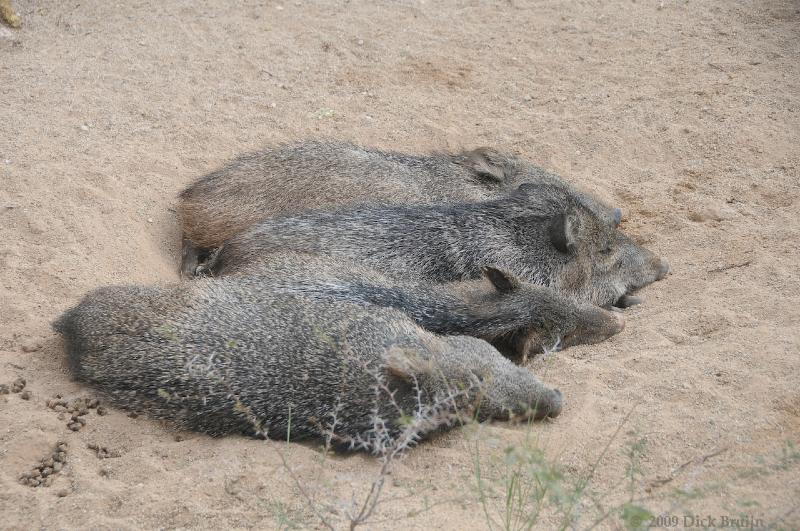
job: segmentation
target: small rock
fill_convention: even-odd
[[[54,472],[60,472],[63,466],[63,463],[59,462],[55,462],[52,467]]]
[[[71,492],[67,489],[62,489],[57,492],[57,496],[60,497],[65,497],[69,495],[70,493]]]
[[[359,46],[363,46],[364,42],[364,40],[362,39],[358,39],[357,43]]]
[[[98,406],[97,409],[97,413],[99,416],[103,416],[107,414],[107,411],[105,407],[103,406]]]
[[[32,396],[30,391],[29,390],[25,390],[20,394],[20,398],[24,400],[29,400],[31,397]]]
[[[26,353],[29,353],[38,351],[42,349],[42,344],[38,342],[33,342],[29,343],[26,343],[21,346],[21,350]]]
[[[49,476],[53,471],[54,470],[50,467],[44,467],[41,472],[43,477]]]
[[[48,487],[52,484],[54,480],[54,476],[50,475],[51,476],[46,477],[42,483],[42,486]]]
[[[70,430],[78,432],[83,426],[82,424],[73,422],[74,423],[69,423],[67,426]]]
[[[88,131],[89,129],[89,127],[87,125],[83,124],[80,127],[80,129],[83,131]]]
[[[67,411],[67,407],[61,404],[57,404],[59,405],[55,405],[52,409],[57,412],[62,413]]]
[[[91,409],[97,408],[99,404],[99,400],[96,398],[92,398],[94,399],[90,399],[87,404],[87,407]]]
[[[55,463],[54,459],[53,458],[49,458],[45,460],[44,459],[43,464],[46,466],[44,467],[48,467],[52,468]]]
[[[127,416],[130,418],[135,419],[139,416],[137,412],[132,411],[127,414]]]
[[[58,463],[62,463],[66,461],[66,453],[62,451],[58,451],[60,452],[56,452],[53,456],[53,460],[56,462],[54,464]]]
[[[4,384],[0,384],[0,395],[8,394],[10,393],[10,389],[8,385]]]

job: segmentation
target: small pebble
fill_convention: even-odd
[[[26,343],[21,346],[21,350],[26,353],[29,353],[38,351],[42,349],[42,344],[38,342],[29,342],[31,343]]]
[[[29,400],[31,397],[32,396],[30,391],[29,390],[25,390],[20,394],[20,398],[24,400]]]
[[[107,414],[107,411],[105,407],[103,406],[98,406],[97,409],[97,413],[99,416],[103,416]]]
[[[0,384],[0,395],[8,394],[10,393],[10,389],[8,385],[4,384]]]
[[[70,493],[71,492],[67,489],[62,489],[57,492],[57,496],[60,497],[65,497],[69,495]]]
[[[60,462],[55,462],[52,467],[54,472],[60,472],[63,466],[64,465]]]

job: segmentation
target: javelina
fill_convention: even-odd
[[[239,277],[215,280],[206,279],[165,287],[109,287],[95,290],[54,323],[54,328],[64,336],[72,371],[80,379],[94,384],[121,406],[145,411],[153,417],[171,420],[183,428],[202,431],[215,436],[236,432],[275,438],[321,436],[333,431],[337,440],[364,445],[369,451],[377,416],[387,422],[389,435],[401,433],[407,420],[446,404],[445,425],[454,419],[450,414],[467,413],[476,400],[478,418],[506,418],[510,415],[557,416],[562,408],[561,392],[544,385],[528,371],[511,363],[484,341],[469,337],[443,337],[427,332],[396,310],[276,293],[268,297],[253,295],[267,289],[263,280]],[[424,431],[440,428],[434,414]]]
[[[296,215],[264,220],[225,243],[209,262],[207,271],[218,276],[246,268],[266,253],[287,250],[349,258],[397,278],[441,283],[479,277],[482,266],[492,264],[536,284],[552,287],[579,300],[602,306],[614,304],[625,306],[629,293],[665,276],[669,269],[667,262],[632,241],[578,197],[560,186],[524,184],[508,197],[475,203],[399,206],[363,206],[337,211],[310,211]]]
[[[416,281],[400,281],[375,271],[364,265],[342,258],[286,252],[264,255],[248,269],[248,274],[263,281],[267,287],[267,295],[276,292],[301,295],[310,299],[321,297],[400,310],[428,331],[443,335],[469,335],[486,340],[508,357],[521,358],[557,344],[562,347],[579,344],[600,342],[624,329],[624,320],[621,314],[607,311],[590,304],[579,304],[549,288],[520,281],[516,276],[500,269],[488,266],[482,269],[484,279],[443,284],[434,284]],[[254,287],[254,296],[261,296],[261,289]]]
[[[545,183],[560,186],[582,196],[587,203],[593,200],[574,189],[559,177],[513,156],[488,148],[456,153],[435,153],[427,155],[415,155],[371,149],[344,142],[305,141],[298,143],[266,148],[260,151],[240,156],[220,169],[200,178],[180,194],[178,208],[183,230],[183,254],[182,273],[193,275],[200,251],[213,249],[267,217],[295,213],[309,209],[329,208],[371,203],[396,204],[422,204],[440,202],[467,202],[499,197],[511,192],[523,182]]]

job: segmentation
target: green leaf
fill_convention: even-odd
[[[631,503],[627,503],[622,508],[621,517],[627,529],[635,530],[646,529],[649,525],[653,517],[653,514],[645,508]]]

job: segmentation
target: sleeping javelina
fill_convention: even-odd
[[[586,303],[580,304],[550,288],[523,282],[511,273],[492,267],[484,267],[482,279],[441,284],[396,280],[362,265],[343,258],[286,252],[263,255],[248,270],[248,274],[263,281],[265,288],[253,287],[253,295],[267,297],[276,292],[301,295],[307,298],[333,299],[400,310],[428,331],[443,335],[469,335],[489,341],[505,356],[524,359],[527,355],[555,346],[566,347],[573,345],[600,342],[624,329],[624,316]]]
[[[364,206],[338,211],[311,211],[292,216],[264,220],[224,244],[209,262],[207,271],[217,276],[246,269],[264,255],[280,249],[349,258],[397,278],[438,283],[478,278],[484,265],[494,265],[536,284],[552,287],[579,300],[602,306],[625,303],[628,293],[664,277],[669,269],[667,262],[631,240],[577,196],[559,186],[523,184],[509,197],[475,203],[399,206]]]
[[[484,341],[469,337],[441,337],[423,330],[398,311],[275,293],[267,303],[252,295],[255,285],[264,290],[264,281],[243,277],[192,282],[165,287],[106,287],[92,292],[53,324],[63,334],[73,374],[106,392],[116,404],[172,421],[182,428],[197,430],[216,436],[236,432],[275,438],[321,436],[334,432],[333,441],[375,451],[375,414],[387,422],[389,436],[397,436],[414,415],[432,415],[423,432],[443,428],[453,422],[453,414],[470,414],[470,406],[478,402],[478,418],[506,418],[510,415],[557,416],[563,404],[560,392],[546,386],[525,369],[514,365]]]
[[[426,155],[414,155],[367,148],[344,142],[310,141],[274,146],[240,156],[219,169],[200,178],[179,195],[178,211],[181,219],[184,242],[182,272],[190,277],[198,264],[198,253],[214,249],[264,218],[292,214],[309,209],[338,208],[360,204],[421,204],[441,202],[470,202],[505,196],[524,182],[553,184],[579,194],[587,202],[595,201],[574,189],[559,177],[516,157],[488,148],[483,148],[457,153],[434,153]],[[609,215],[603,204],[594,203],[599,212]]]

